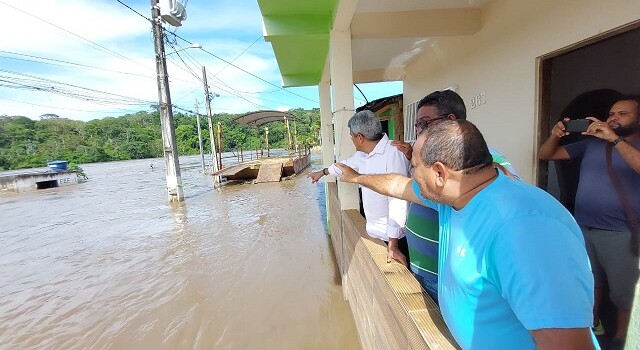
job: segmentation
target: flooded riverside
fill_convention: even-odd
[[[201,175],[199,157],[183,157],[181,163],[185,202],[177,204],[168,204],[163,159],[152,159],[82,165],[90,181],[78,185],[18,194],[0,194],[0,349],[360,349],[358,335],[347,303],[343,301],[339,277],[324,226],[324,185],[313,185],[303,176],[279,183],[230,185],[214,190],[211,177]],[[314,154],[314,164],[320,161]]]

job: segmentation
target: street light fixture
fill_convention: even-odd
[[[198,49],[202,49],[202,45],[198,43],[194,43],[187,47],[168,53],[167,55],[173,54],[189,49],[193,48]]]

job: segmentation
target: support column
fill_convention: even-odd
[[[320,82],[318,86],[319,90],[320,115],[321,119],[322,156],[322,164],[326,167],[335,162],[334,145],[334,135],[332,119],[331,99],[330,92],[330,84],[327,76],[327,81]],[[334,182],[335,178],[332,176],[324,176],[325,182]]]
[[[353,79],[351,45],[351,35],[349,29],[342,31],[332,30],[330,34],[330,67],[332,91],[334,127],[336,147],[336,160],[341,160],[351,156],[355,153],[355,148],[349,136],[348,120],[353,116],[354,112]],[[359,208],[359,199],[357,186],[353,184],[347,184],[342,182],[338,182],[338,190],[342,210]]]

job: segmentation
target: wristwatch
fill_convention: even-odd
[[[323,175],[329,175],[328,168],[324,168],[322,171]]]
[[[623,137],[619,136],[619,137],[612,141],[609,142],[614,146],[615,146],[619,143],[624,141],[625,139]]]

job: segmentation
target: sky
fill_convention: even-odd
[[[24,116],[37,120],[43,114],[55,114],[63,118],[87,121],[96,118],[115,117],[140,111],[152,111],[158,100],[158,87],[155,68],[155,54],[150,24],[144,17],[151,18],[150,0],[88,0],[0,0],[0,10],[3,14],[0,39],[0,115]],[[187,19],[177,28],[165,24],[167,31],[180,37],[167,34],[169,43],[165,45],[171,97],[175,113],[197,110],[205,115],[202,67],[206,67],[210,92],[217,95],[212,102],[212,113],[240,113],[269,109],[285,111],[291,108],[319,108],[317,86],[281,89],[281,79],[272,47],[262,36],[262,23],[257,0],[182,0],[186,3]],[[402,82],[357,84],[369,101],[402,92]],[[354,96],[355,107],[363,105],[365,100],[356,89]],[[202,49],[190,48],[189,42],[201,44]]]

